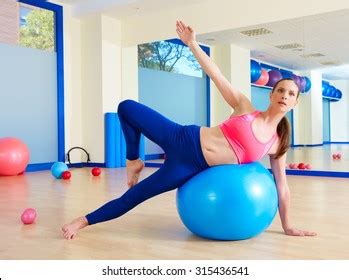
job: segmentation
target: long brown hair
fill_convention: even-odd
[[[274,159],[278,159],[279,158],[287,152],[290,146],[290,142],[289,139],[291,132],[291,127],[289,122],[286,116],[284,116],[279,123],[277,127],[277,133],[279,137],[280,141],[280,143],[277,151],[274,157]],[[285,81],[292,81],[296,84],[298,89],[297,98],[298,99],[300,92],[299,86],[297,84],[293,79],[289,78],[284,78],[280,80],[273,86],[272,93],[276,89],[280,82]]]

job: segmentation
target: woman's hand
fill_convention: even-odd
[[[188,46],[190,46],[191,43],[195,41],[196,36],[194,31],[190,26],[186,26],[182,21],[176,21],[176,31],[178,35],[182,42]]]
[[[286,228],[288,229],[284,229],[284,231],[286,235],[295,236],[315,236],[318,235],[314,232],[309,231],[301,230],[294,228]]]

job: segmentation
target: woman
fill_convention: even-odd
[[[234,110],[233,115],[219,126],[209,128],[194,125],[184,126],[174,123],[148,107],[131,100],[122,101],[118,107],[118,114],[127,145],[127,174],[129,190],[119,198],[112,200],[90,214],[78,218],[61,228],[66,239],[74,238],[78,230],[93,224],[110,220],[119,217],[144,201],[159,194],[179,187],[190,178],[207,168],[211,166],[223,164],[241,164],[259,160],[267,153],[270,157],[270,161],[278,192],[279,206],[279,212],[285,234],[296,236],[313,236],[317,233],[297,229],[291,226],[289,219],[289,204],[290,196],[285,173],[286,153],[289,147],[289,137],[290,129],[285,114],[297,105],[299,93],[299,88],[292,79],[283,79],[275,85],[270,95],[270,107],[264,112],[256,111],[249,100],[241,93],[233,88],[210,58],[202,51],[195,39],[195,34],[192,28],[177,20],[176,30],[179,37],[191,50],[203,69],[215,84],[226,101]],[[139,158],[139,145],[141,133],[162,147],[166,154],[166,159],[162,167],[149,177],[138,183],[139,175],[145,165]]]

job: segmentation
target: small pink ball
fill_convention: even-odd
[[[312,168],[311,164],[306,164],[305,167],[307,169],[312,169]]]
[[[34,223],[37,215],[35,209],[31,208],[26,208],[28,209],[25,209],[21,216],[21,220],[23,223],[24,224],[30,224]]]
[[[296,169],[297,168],[297,164],[293,163],[290,163],[289,165],[290,169]]]

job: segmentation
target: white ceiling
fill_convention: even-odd
[[[210,45],[232,43],[251,50],[251,56],[258,60],[293,70],[299,70],[322,69],[324,78],[329,80],[338,79],[349,79],[349,9],[307,17],[271,23],[243,28],[221,31],[212,33],[201,34],[197,36],[199,41],[205,44]],[[183,6],[202,1],[200,0],[173,0],[169,1],[163,0],[60,0],[61,3],[72,4],[75,15],[83,15],[95,12],[103,12],[115,18],[121,18],[134,15],[152,13],[166,9],[170,7]],[[264,28],[269,30],[273,33],[251,37],[242,34],[239,32],[259,28]],[[282,50],[274,46],[297,43],[303,46],[302,48]],[[320,57],[305,58],[300,56],[318,53],[325,55]],[[333,62],[335,65],[324,66],[321,63]]]
[[[294,70],[300,70],[321,69],[325,79],[349,79],[349,10],[342,10],[342,11],[278,22],[271,23],[260,25],[199,35],[197,39],[209,45],[228,43],[235,44],[251,50],[251,56],[256,59],[268,63]],[[240,32],[260,28],[265,28],[273,33],[251,37],[241,34]],[[297,43],[304,47],[283,50],[274,46]],[[304,58],[303,55],[317,54],[319,53],[325,56],[317,57]],[[333,62],[336,65],[323,65],[323,63]]]

